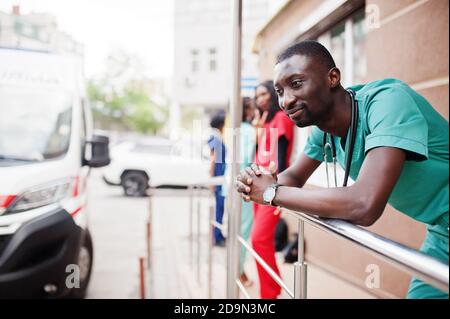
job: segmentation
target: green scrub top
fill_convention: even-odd
[[[398,210],[421,222],[431,225],[440,225],[448,229],[449,193],[449,126],[447,121],[420,95],[403,82],[395,79],[385,79],[366,84],[350,87],[356,94],[355,98],[358,103],[358,123],[351,167],[349,175],[352,179],[356,180],[366,155],[371,149],[378,147],[393,147],[405,150],[407,154],[407,158],[399,178],[390,196],[388,203]],[[322,146],[323,132],[315,126],[308,138],[304,151],[307,156],[319,161],[323,161],[323,150]],[[340,137],[334,137],[337,161],[344,169],[346,156],[345,148],[349,145],[342,146]],[[331,153],[326,157],[331,160]],[[346,141],[350,140],[348,135]]]
[[[240,128],[240,149],[241,151],[240,170],[244,170],[247,166],[248,167],[253,163],[255,155],[256,136],[256,132],[252,125],[246,122],[242,122]],[[231,171],[229,166],[227,163],[225,170],[225,175],[229,182]],[[223,184],[222,192],[222,196],[226,197],[228,193],[227,188],[227,182]],[[249,205],[243,205],[246,206],[250,206],[250,202]],[[246,201],[242,203],[247,203]]]

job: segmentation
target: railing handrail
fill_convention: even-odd
[[[223,176],[214,176],[216,177],[202,178],[197,180],[191,181],[184,186],[193,187],[197,187],[201,186],[203,187],[212,186],[216,186],[223,185],[225,181],[225,177]]]
[[[412,248],[374,233],[361,227],[339,219],[326,219],[296,211],[284,209],[282,210],[288,213],[300,220],[329,233],[336,235],[341,238],[348,240],[386,260],[395,266],[424,281],[444,291],[449,292],[449,266],[433,257],[425,254]],[[206,186],[217,185],[224,178],[214,177],[200,183],[192,183],[189,187],[198,186]],[[253,253],[238,237],[237,240],[241,242],[247,250]]]
[[[339,236],[352,242],[363,248],[364,248],[387,260],[396,266],[444,291],[449,292],[449,266],[442,262],[432,257],[414,249],[374,233],[343,220],[335,219],[326,219],[299,212],[288,210],[284,210],[292,215],[320,229]]]

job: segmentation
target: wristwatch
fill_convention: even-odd
[[[276,183],[267,187],[263,194],[263,201],[265,205],[273,205],[272,202],[276,195],[276,192],[279,186],[281,186],[281,185]]]

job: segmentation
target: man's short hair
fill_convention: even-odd
[[[277,60],[277,64],[295,55],[302,55],[310,57],[314,59],[323,65],[328,71],[336,66],[333,58],[329,51],[321,44],[319,42],[311,40],[307,40],[295,44],[285,49],[282,53],[278,55]]]
[[[212,118],[211,117],[210,125],[211,127],[216,129],[220,129],[224,126],[225,120],[225,112],[221,110],[214,114]]]

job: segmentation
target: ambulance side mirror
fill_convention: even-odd
[[[84,155],[83,164],[95,168],[107,166],[111,161],[109,153],[109,137],[102,135],[93,135],[91,140],[85,141],[85,148]]]

